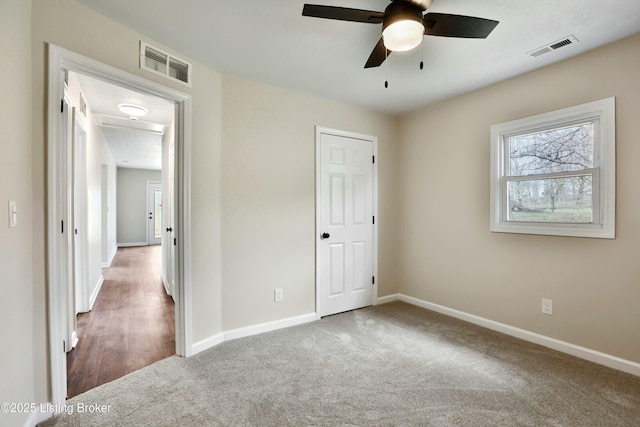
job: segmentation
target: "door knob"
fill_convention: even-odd
[[[330,234],[325,232],[326,233],[322,233],[321,235],[321,239],[326,239],[330,237]]]
[[[168,232],[172,232],[173,231],[172,227],[168,227],[170,228],[166,228],[167,233]]]

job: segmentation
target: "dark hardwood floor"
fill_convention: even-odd
[[[161,278],[161,246],[119,248],[111,267],[103,270],[104,282],[91,312],[78,315],[78,345],[67,356],[67,396],[72,397],[175,354],[175,313],[173,299],[166,294]]]

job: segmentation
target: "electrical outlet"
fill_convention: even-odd
[[[283,289],[281,288],[279,288],[274,290],[274,302],[279,302],[283,301]]]
[[[552,300],[548,299],[542,299],[541,302],[541,310],[543,314],[552,315],[553,313],[553,305]]]

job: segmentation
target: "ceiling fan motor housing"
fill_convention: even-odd
[[[422,23],[423,15],[423,11],[420,6],[418,6],[410,2],[402,1],[393,1],[385,10],[385,18],[384,16],[382,31],[384,31],[390,25],[396,22],[404,20],[410,20]]]

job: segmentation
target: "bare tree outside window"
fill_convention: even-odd
[[[594,123],[588,122],[569,126],[509,137],[507,141],[509,176],[519,179],[508,179],[507,184],[509,203],[508,221],[578,223],[592,223],[592,192],[593,180],[591,171],[594,166]]]

